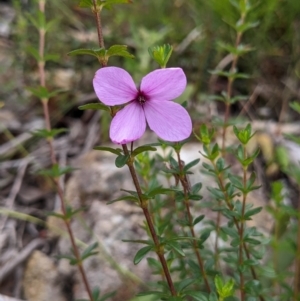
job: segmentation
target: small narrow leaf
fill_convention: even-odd
[[[200,159],[197,159],[193,160],[193,161],[189,163],[184,166],[184,170],[185,172],[189,170],[191,168],[196,165],[200,162]]]
[[[139,202],[139,199],[136,197],[129,195],[131,196],[123,196],[113,200],[107,202],[107,205],[113,204],[113,203],[121,201],[128,201]]]
[[[110,112],[108,111],[110,111],[109,107],[101,103],[90,103],[88,104],[79,106],[78,109],[81,110],[102,110]]]
[[[152,246],[147,246],[145,247],[144,247],[137,252],[135,256],[133,261],[135,265],[139,263],[152,249]]]
[[[49,131],[45,129],[40,129],[33,132],[32,133],[33,135],[37,137],[48,138],[52,138],[59,134],[64,133],[68,131],[68,129],[62,128],[58,129],[53,129]]]
[[[158,150],[156,148],[152,146],[144,145],[145,146],[141,146],[135,149],[132,153],[133,156],[135,156],[143,152],[150,151],[154,151]]]
[[[125,155],[119,154],[115,161],[115,163],[116,167],[120,168],[124,166],[124,164],[125,166],[127,162],[130,157],[129,155]]]
[[[127,50],[127,45],[112,45],[106,52],[106,56],[110,57],[111,56],[119,56],[133,59],[134,57],[134,55],[130,54]]]
[[[194,219],[193,224],[194,225],[198,224],[200,222],[204,219],[205,215],[202,215],[198,216],[198,217]]]
[[[117,155],[120,155],[122,151],[122,150],[117,148],[117,149],[112,148],[108,147],[105,147],[97,146],[93,148],[94,150],[107,151]]]

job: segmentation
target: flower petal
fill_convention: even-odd
[[[93,84],[95,92],[98,98],[105,104],[111,106],[118,105],[126,103],[135,98],[138,92],[134,82],[132,78],[128,72],[121,68],[115,67],[105,67],[98,70],[95,75],[93,80]]]
[[[180,96],[185,89],[187,81],[184,73],[181,68],[167,68],[165,69],[159,69],[151,72],[142,79],[140,90],[151,100],[154,99],[159,101],[168,100],[172,100]]]
[[[146,123],[144,111],[141,105],[136,102],[132,102],[125,107],[121,110],[117,112],[116,116],[112,120],[110,128],[110,137],[113,142],[119,144],[124,144],[138,139],[142,136],[145,131],[146,127]]]
[[[161,138],[167,141],[175,142],[183,140],[189,137],[192,131],[192,124],[191,119],[187,111],[180,105],[176,103],[167,101],[158,101],[155,100],[151,101],[147,101],[144,106],[144,108],[146,119],[151,130],[152,130]]]

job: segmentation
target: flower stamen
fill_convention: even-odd
[[[143,105],[146,101],[146,100],[145,96],[141,95],[139,95],[137,99],[140,104]]]

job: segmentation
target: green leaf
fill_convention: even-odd
[[[55,257],[58,259],[67,259],[69,260],[69,264],[72,265],[78,265],[79,261],[74,257],[66,255],[56,255]]]
[[[249,52],[254,50],[255,49],[247,45],[239,44],[236,48],[236,46],[221,42],[219,42],[218,45],[219,47],[236,56],[241,56]]]
[[[46,214],[48,215],[46,216],[54,216],[60,219],[65,220],[67,219],[65,215],[55,212],[50,212]]]
[[[143,146],[137,147],[132,153],[133,156],[137,156],[139,154],[143,152],[150,151],[154,151],[158,150],[156,148],[152,146],[145,145]]]
[[[127,45],[113,45],[106,51],[106,55],[107,57],[114,56],[120,56],[122,57],[134,59],[134,55],[130,54],[127,50]]]
[[[92,0],[80,0],[79,7],[86,8],[93,8],[93,4]]]
[[[128,160],[130,157],[130,155],[125,155],[119,154],[115,161],[115,163],[116,167],[120,168],[127,164]]]
[[[80,212],[84,211],[86,209],[83,207],[77,209],[73,209],[71,206],[67,205],[66,208],[66,210],[65,219],[69,220],[74,216]]]
[[[210,74],[226,77],[234,80],[237,79],[248,79],[250,76],[247,74],[239,73],[235,71],[227,72],[228,71],[218,70],[213,70],[208,72],[212,73]],[[228,102],[230,102],[230,99],[228,99]]]
[[[40,86],[33,88],[29,87],[25,88],[32,93],[32,94],[41,99],[45,98],[48,99],[57,95],[60,93],[65,92],[65,90],[63,89],[58,89],[51,92],[49,92],[47,88],[42,86]]]
[[[217,296],[215,292],[211,292],[209,296],[209,301],[218,301],[218,300]]]
[[[98,299],[94,299],[97,301],[104,301],[109,299],[115,295],[116,293],[116,291],[112,291],[114,292],[110,292],[105,294]]]
[[[122,196],[118,198],[107,202],[106,204],[108,205],[112,204],[116,202],[123,201],[130,201],[137,202],[138,204],[139,200],[137,197],[136,197],[129,195],[131,196]]]
[[[135,265],[139,263],[153,248],[153,246],[147,246],[145,247],[144,247],[137,252],[135,256],[133,261]]]
[[[202,244],[203,243],[209,238],[211,231],[211,229],[205,229],[200,236],[200,240]]]
[[[256,27],[261,23],[258,21],[253,22],[249,22],[241,23],[238,21],[236,24],[235,28],[237,32],[242,33],[243,33],[248,30]]]
[[[239,238],[239,235],[236,229],[228,227],[222,227],[221,230],[222,231],[228,235],[233,238]]]
[[[231,296],[234,294],[234,281],[235,280],[231,279],[223,286],[223,294],[224,298]]]
[[[48,169],[44,169],[39,171],[38,174],[44,175],[47,176],[54,178],[57,178],[64,174],[65,174],[69,173],[77,169],[70,166],[61,167],[57,164],[56,164],[51,167],[53,168]]]
[[[210,144],[212,139],[214,135],[215,130],[213,129],[209,130],[207,126],[208,125],[202,124],[200,127],[199,136],[195,135],[198,139],[201,142],[205,145],[206,145]]]
[[[252,209],[245,212],[245,216],[244,214],[245,219],[248,219],[252,216],[259,213],[260,211],[261,213],[262,207],[258,207],[253,209]]]
[[[100,290],[97,286],[95,289],[94,288],[92,292],[93,300],[98,301],[100,296]]]
[[[185,172],[192,168],[193,166],[197,165],[200,161],[200,159],[196,159],[194,160],[186,165],[185,165],[183,169]]]
[[[194,184],[191,189],[192,194],[196,194],[200,191],[202,187],[202,183],[200,182],[195,184]]]
[[[32,133],[33,135],[37,137],[48,138],[52,138],[59,134],[64,133],[68,131],[69,130],[65,128],[62,128],[58,129],[53,129],[49,131],[46,129],[40,129],[33,132]]]
[[[189,286],[193,284],[198,281],[198,279],[192,278],[191,279],[187,278],[188,279],[184,279],[179,282],[176,286],[176,287],[179,293],[180,292],[181,292]]]
[[[138,197],[138,195],[136,191],[129,190],[123,189],[120,190],[126,192],[129,194],[133,196]]]
[[[32,46],[27,46],[26,48],[26,52],[27,52],[32,56],[34,57],[37,62],[41,61],[40,55],[37,49]]]
[[[198,216],[198,217],[194,219],[193,224],[194,226],[200,222],[204,219],[205,215],[202,215]]]
[[[173,50],[173,48],[172,46],[168,44],[164,44],[163,46],[155,46],[148,48],[148,51],[151,57],[159,64],[161,68],[165,68],[169,60]]]
[[[57,54],[45,54],[43,58],[43,59],[45,62],[50,61],[58,62],[61,57]]]
[[[286,148],[283,146],[278,146],[277,148],[276,146],[275,152],[276,160],[279,164],[282,170],[287,170],[290,162],[290,158]]]
[[[271,267],[260,265],[260,268],[259,269],[262,276],[269,278],[276,278],[276,274],[275,270]]]
[[[109,107],[101,103],[90,103],[88,104],[82,105],[77,108],[80,110],[102,110],[110,112],[108,111],[110,111]]]
[[[127,4],[132,3],[132,0],[97,0],[97,2],[101,7],[105,7],[109,9],[110,9],[112,5],[119,4]]]
[[[108,147],[97,146],[93,148],[95,150],[106,151],[110,152],[119,156],[122,152],[122,150],[118,148],[116,149]]]
[[[197,291],[187,291],[189,292],[184,292],[189,296],[190,296],[196,300],[197,301],[208,301],[208,299],[204,293]]]
[[[236,136],[243,145],[246,145],[253,136],[252,131],[251,124],[249,123],[245,128],[240,130],[235,126],[233,126],[233,129]]]
[[[95,255],[99,253],[99,251],[96,251],[94,250],[98,248],[98,242],[96,242],[94,243],[85,249],[81,256],[81,259],[82,261],[86,259],[91,256]]]
[[[77,49],[72,51],[67,54],[71,56],[80,55],[89,55],[97,57],[98,59],[105,56],[105,49],[101,48],[97,49]]]
[[[245,238],[244,241],[250,244],[257,245],[261,244],[261,242],[259,240],[251,238]]]
[[[214,281],[218,294],[222,296],[222,292],[223,288],[224,285],[222,280],[220,276],[218,275],[216,275],[214,279]]]
[[[174,241],[168,241],[167,240],[166,245],[169,245],[173,251],[174,251],[180,255],[181,256],[185,256],[185,254],[182,249],[179,243],[178,243]]]
[[[298,113],[300,114],[300,104],[298,102],[294,101],[288,105],[290,106],[290,107]]]
[[[173,192],[175,191],[176,193],[177,189],[164,188],[161,186],[158,187],[156,187],[150,190],[147,194],[148,197],[151,198],[152,198],[159,194],[168,194],[169,192]]]

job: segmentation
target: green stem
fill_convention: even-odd
[[[204,280],[206,288],[209,293],[211,292],[211,289],[204,266],[204,263],[197,244],[196,237],[193,225],[193,218],[190,210],[189,199],[190,185],[187,178],[183,173],[183,165],[180,156],[180,151],[176,151],[180,174],[179,175],[179,179],[184,191],[184,202],[187,214],[188,219],[189,227],[191,234],[194,239],[192,241],[194,250],[202,276]]]
[[[151,215],[148,209],[148,200],[144,199],[138,178],[133,164],[133,159],[130,155],[126,144],[123,144],[122,147],[125,155],[130,156],[130,158],[127,163],[137,193],[139,198],[140,206],[142,209],[152,238],[155,246],[155,251],[161,263],[163,271],[167,281],[172,297],[177,295],[167,264],[166,260],[164,256],[164,251],[163,247],[160,243],[157,235],[155,230]]]
[[[212,159],[211,162],[217,175],[217,178],[221,189],[224,194],[225,200],[225,202],[229,210],[233,211],[234,209],[233,205],[231,204],[230,199],[227,193],[224,182],[223,178],[220,173],[219,175],[217,169],[215,162]],[[243,247],[246,254],[247,259],[249,260],[251,259],[251,255],[245,242],[243,242]],[[253,279],[257,280],[258,278],[255,270],[253,266],[250,267],[250,268],[252,276]],[[240,232],[240,226],[236,218],[234,217],[233,216],[233,220],[238,232],[239,234]],[[264,301],[264,300],[263,296],[260,295],[259,297],[260,301]]]
[[[245,212],[247,193],[248,192],[243,192],[242,206],[241,219],[239,233],[240,240],[239,251],[239,264],[241,268],[244,262],[244,253],[243,255],[244,243],[243,241],[244,237],[244,228],[245,222],[244,218]],[[244,276],[242,271],[240,271],[240,285],[241,301],[245,301],[244,281]],[[243,186],[244,190],[246,189],[247,185],[247,167],[243,167]],[[243,146],[244,158],[245,160],[247,155],[246,148],[247,147]]]

